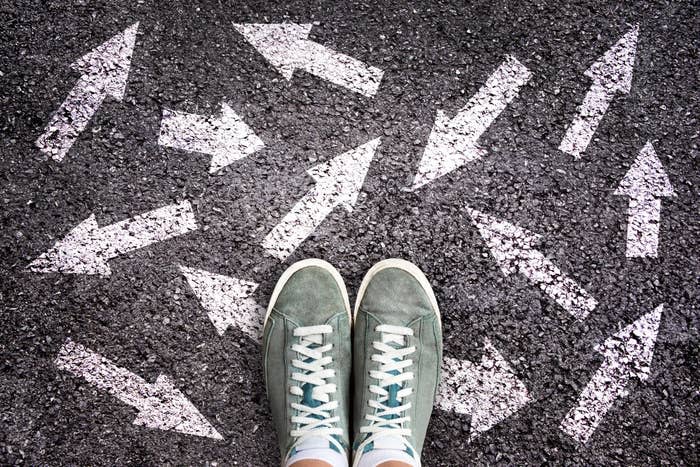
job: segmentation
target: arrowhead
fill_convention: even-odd
[[[101,257],[99,228],[94,215],[91,216],[72,229],[63,239],[59,241],[48,251],[32,262],[27,268],[33,271],[47,273],[54,272],[80,274],[99,274],[107,277],[112,273],[106,258]]]
[[[219,335],[223,335],[227,328],[231,325],[237,326],[252,338],[257,340],[260,336],[264,311],[251,296],[257,288],[259,284],[235,278],[211,273],[206,271],[180,266],[180,270],[186,278],[190,286],[203,307],[207,310],[208,315]]]
[[[102,87],[104,92],[116,99],[121,101],[125,91],[137,31],[139,24],[138,21],[122,32],[116,35],[79,59],[71,66],[75,69],[96,79],[96,84]]]
[[[294,71],[300,63],[297,45],[298,41],[307,40],[312,24],[283,23],[284,24],[234,24],[234,28],[266,58],[287,80],[291,79]]]
[[[624,177],[614,194],[617,195],[625,195],[634,199],[643,199],[656,198],[664,196],[674,196],[675,192],[651,143],[648,141],[633,164]]]
[[[596,347],[596,351],[600,352],[606,358],[631,367],[631,374],[642,380],[646,380],[650,374],[654,348],[663,309],[663,305],[660,305],[652,311],[646,314],[613,336],[609,338],[602,344]]]
[[[636,25],[626,34],[596,62],[584,73],[595,82],[600,83],[605,83],[608,89],[611,91],[623,93],[629,93],[631,86],[639,27]]]
[[[435,122],[430,134],[411,189],[415,190],[432,181],[458,168],[466,163],[483,157],[486,151],[478,146],[475,141],[469,140],[473,133],[469,127],[469,122],[453,121],[448,118],[443,111],[438,110]]]
[[[148,397],[144,406],[140,408],[139,413],[133,424],[163,430],[172,430],[186,434],[212,438],[219,440],[224,439],[216,430],[181,392],[174,387],[170,379],[164,375],[160,375],[154,384],[148,386]]]
[[[517,272],[517,263],[529,257],[529,253],[540,240],[541,236],[507,222],[494,218],[476,210],[466,207],[467,211],[500,267],[504,275],[509,275]]]
[[[226,103],[222,103],[222,115],[216,125],[217,135],[219,142],[214,146],[220,149],[212,155],[210,169],[210,173],[215,173],[224,167],[257,151],[264,147],[264,143],[243,120],[240,116],[235,113]]]
[[[340,155],[325,163],[315,166],[307,171],[313,177],[319,188],[336,200],[336,204],[343,204],[348,211],[352,211],[353,206],[356,202],[363,184],[370,165],[381,139],[376,138],[360,146]]]

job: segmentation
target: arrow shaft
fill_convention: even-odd
[[[602,83],[594,82],[584,98],[577,115],[568,128],[564,137],[560,144],[559,149],[577,158],[585,151],[591,139],[607,110],[614,95],[614,93],[608,90]]]
[[[99,229],[97,233],[98,237],[95,241],[98,245],[100,253],[108,258],[113,258],[125,253],[196,230],[198,228],[189,200],[180,203],[163,207],[129,219]]]
[[[310,40],[299,40],[291,52],[293,56],[289,58],[292,63],[310,73],[343,87],[370,97],[376,94],[384,72],[378,68],[369,66],[363,62],[349,56],[336,52]]]
[[[640,199],[631,198],[629,201],[628,211],[627,240],[626,257],[630,258],[635,257],[657,257],[658,252],[661,200],[656,198]]]
[[[36,146],[44,153],[50,156],[57,161],[61,161],[70,149],[80,134],[86,127],[92,117],[99,108],[104,100],[106,95],[100,80],[87,75],[82,75],[72,89],[67,97],[56,112],[52,116],[44,131],[36,141]]]
[[[161,122],[160,133],[158,144],[164,146],[189,151],[213,154],[220,150],[224,145],[224,141],[219,137],[218,130],[215,120],[209,117],[186,113],[168,109],[164,109]]]
[[[569,411],[560,426],[561,430],[581,443],[586,443],[599,425],[608,411],[617,399],[626,395],[625,389],[630,377],[628,369],[619,362],[608,360],[603,363],[578,398],[577,405]]]

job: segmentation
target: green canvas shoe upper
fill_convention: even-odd
[[[380,262],[367,273],[360,288],[355,308],[353,353],[354,375],[354,456],[356,465],[362,455],[368,455],[372,450],[386,448],[403,450],[410,455],[416,465],[420,465],[420,455],[438,387],[442,354],[442,335],[439,311],[434,295],[426,278],[416,266],[403,260],[392,259]]]
[[[295,263],[282,275],[273,293],[265,320],[263,335],[263,359],[266,388],[273,419],[279,439],[281,456],[284,461],[309,445],[333,449],[346,456],[349,445],[349,396],[351,364],[351,327],[348,297],[342,278],[330,264],[313,258]]]

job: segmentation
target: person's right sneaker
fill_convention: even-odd
[[[442,334],[440,316],[435,296],[425,275],[412,263],[398,259],[388,259],[378,263],[367,272],[359,289],[354,314],[353,362],[354,378],[354,466],[376,465],[392,460],[420,467],[420,456],[439,383],[442,354]]]

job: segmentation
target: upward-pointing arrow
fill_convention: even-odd
[[[626,257],[657,257],[661,202],[660,197],[675,196],[673,188],[651,143],[647,142],[632,166],[624,177],[614,194],[629,197],[627,232],[627,240]]]
[[[346,55],[336,52],[308,39],[313,24],[283,23],[285,24],[234,24],[235,29],[247,39],[287,80],[291,80],[294,71],[299,68],[333,83],[372,98],[376,93],[383,76],[383,71]]]
[[[604,356],[604,361],[581,394],[575,407],[570,410],[560,425],[561,430],[581,443],[587,442],[616,400],[627,395],[626,386],[631,378],[635,377],[643,381],[649,378],[654,349],[663,308],[660,304],[656,309],[644,315],[636,321],[605,341],[602,345],[597,346],[596,350]]]
[[[262,243],[263,248],[272,255],[283,261],[306,239],[338,205],[343,205],[350,213],[357,200],[372,159],[380,142],[380,137],[340,155],[328,162],[315,166],[307,171],[317,183],[267,235]]]
[[[529,81],[532,73],[513,56],[508,56],[501,66],[491,75],[479,90],[457,114],[450,120],[442,110],[438,110],[437,116],[412,186],[414,190],[458,168],[466,163],[483,157],[486,151],[478,145],[478,140],[481,136],[512,100],[518,95],[520,88]]]
[[[79,135],[83,131],[94,114],[108,95],[120,102],[123,98],[128,76],[135,39],[139,23],[134,24],[85,55],[73,64],[72,68],[83,73],[57,111],[52,116],[44,131],[36,141],[37,148],[58,162],[63,159]]]
[[[586,149],[591,139],[608,108],[615,94],[622,93],[626,94],[630,93],[635,58],[638,33],[639,27],[636,25],[626,34],[596,62],[588,69],[585,73],[593,82],[580,107],[578,114],[569,127],[559,147],[560,150],[574,156],[577,160]]]

